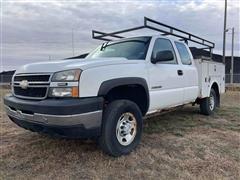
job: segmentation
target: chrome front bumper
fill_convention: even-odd
[[[5,105],[6,112],[8,116],[15,118],[19,120],[26,121],[31,123],[35,123],[48,125],[61,126],[68,126],[83,125],[87,129],[93,128],[99,126],[101,126],[102,116],[102,110],[101,110],[79,114],[69,115],[55,115],[45,114],[35,113],[31,114],[23,113],[22,111],[18,110],[11,109],[10,107],[6,106]]]
[[[103,103],[104,101],[102,97],[98,97],[65,99],[51,99],[51,98],[38,101],[34,100],[29,100],[17,98],[11,95],[4,97],[4,103],[7,114],[12,121],[21,127],[35,132],[42,132],[48,134],[60,135],[61,136],[73,138],[85,138],[98,137],[101,132],[102,123]]]

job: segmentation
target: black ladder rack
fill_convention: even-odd
[[[125,37],[118,35],[120,34],[128,32],[142,29],[146,28],[157,31],[163,33],[160,35],[167,36],[174,36],[180,38],[181,41],[185,41],[188,45],[188,41],[190,41],[201,45],[206,47],[203,49],[209,49],[211,56],[212,54],[212,50],[215,46],[215,43],[212,42],[192,34],[187,32],[168,25],[162,23],[146,17],[144,17],[144,24],[143,26],[139,26],[132,28],[122,30],[109,33],[102,32],[100,31],[92,30],[92,38],[95,39],[106,41],[111,41],[115,39],[109,39],[109,37],[115,38],[119,38],[120,39]],[[159,28],[150,25],[150,23],[153,24],[160,26]]]

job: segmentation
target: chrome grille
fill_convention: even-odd
[[[18,74],[13,77],[12,88],[14,96],[25,99],[43,99],[47,97],[48,90],[49,88],[51,75],[49,74]]]

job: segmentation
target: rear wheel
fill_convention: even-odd
[[[127,100],[115,100],[108,105],[105,110],[103,118],[103,124],[101,136],[99,139],[99,143],[104,152],[108,154],[116,157],[130,153],[139,143],[141,138],[142,132],[142,115],[140,110],[138,106],[134,102]]]
[[[216,94],[214,90],[215,89],[211,89],[210,94],[210,96],[201,100],[200,105],[200,110],[202,114],[207,115],[211,115],[215,109],[217,104],[217,99]]]

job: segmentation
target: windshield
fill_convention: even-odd
[[[94,58],[113,57],[122,57],[130,60],[133,59],[140,59],[144,60],[146,57],[146,53],[147,55],[148,48],[151,38],[152,37],[137,37],[135,38],[131,38],[125,39],[121,41],[109,42],[103,44],[87,56],[86,58]]]

